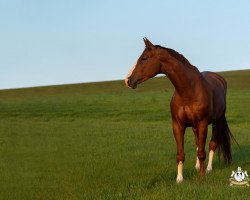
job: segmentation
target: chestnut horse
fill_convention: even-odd
[[[125,80],[126,85],[130,88],[136,89],[137,85],[161,73],[166,75],[172,83],[175,89],[170,105],[171,109],[173,133],[177,144],[177,154],[176,158],[178,166],[177,183],[181,183],[183,180],[183,164],[185,159],[184,146],[184,135],[186,127],[192,127],[195,137],[195,142],[197,150],[197,159],[195,168],[200,171],[200,176],[204,176],[204,162],[206,158],[205,146],[207,134],[208,125],[212,123],[212,136],[209,145],[209,159],[206,171],[209,172],[212,170],[212,161],[215,150],[222,151],[225,163],[230,163],[232,159],[231,152],[231,138],[232,136],[227,124],[225,116],[226,106],[226,96],[227,84],[224,78],[213,72],[201,72],[194,66],[182,55],[172,49],[167,48],[152,44],[147,38],[144,37],[145,49],[134,66],[130,71]]]

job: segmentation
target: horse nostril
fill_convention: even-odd
[[[128,82],[127,82],[130,87],[131,80],[132,79],[128,78]]]

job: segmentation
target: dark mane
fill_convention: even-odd
[[[154,45],[157,47],[164,49],[168,51],[170,55],[177,59],[177,60],[181,62],[185,65],[192,68],[197,69],[197,68],[190,63],[183,55],[172,49],[160,46],[161,45]]]

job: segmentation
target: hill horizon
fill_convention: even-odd
[[[85,86],[83,85],[88,86],[94,84],[101,84],[110,83],[121,82],[125,80],[123,79],[118,79],[116,80],[108,80],[100,81],[86,82],[70,83],[56,84],[46,85],[42,85],[26,87],[10,88],[6,88],[0,89],[0,92],[5,91],[16,90],[39,89],[52,87],[56,87],[71,86],[80,85]],[[225,75],[230,74],[235,72],[236,73],[244,72],[244,70],[247,74],[249,73],[250,75],[250,69],[241,69],[237,70],[232,70],[224,71],[214,72],[220,74],[223,76],[223,74]],[[154,77],[154,79],[165,77],[165,75],[162,75]]]

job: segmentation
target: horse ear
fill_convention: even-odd
[[[155,47],[146,37],[144,38],[143,38],[146,48],[150,50],[153,50]]]

